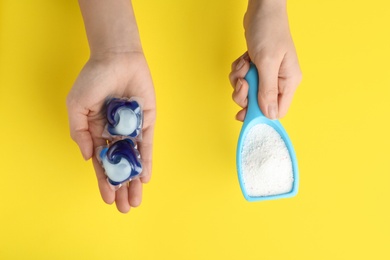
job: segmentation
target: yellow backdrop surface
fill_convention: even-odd
[[[145,53],[151,69],[157,94],[158,116],[155,135],[154,165],[152,181],[144,187],[143,204],[126,215],[118,213],[115,206],[104,205],[100,197],[91,162],[85,162],[69,136],[65,100],[67,94],[89,54],[87,42],[77,1],[61,0],[12,1],[2,0],[0,4],[0,111],[1,115],[0,186],[0,259],[390,259],[390,137],[389,113],[390,109],[390,3],[386,1],[319,1],[301,0],[289,1],[288,8],[291,28],[303,72],[303,79],[288,114],[282,121],[294,144],[300,167],[300,188],[297,196],[290,199],[252,203],[245,201],[240,190],[235,168],[235,148],[241,124],[233,119],[239,108],[233,103],[228,78],[231,62],[245,51],[242,18],[246,8],[246,1],[172,0],[165,1],[135,0],[134,5]]]

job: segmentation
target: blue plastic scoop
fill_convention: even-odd
[[[236,156],[236,162],[239,182],[243,194],[246,200],[251,201],[258,201],[292,197],[297,194],[299,181],[297,160],[293,146],[286,131],[278,120],[271,120],[264,116],[259,107],[258,102],[258,73],[255,65],[251,62],[250,68],[245,78],[249,85],[248,98],[248,105],[245,119],[244,120],[238,141]],[[250,129],[259,124],[265,124],[273,128],[280,136],[284,142],[288,151],[291,160],[293,180],[292,187],[290,191],[280,194],[261,196],[249,196],[244,181],[242,163],[242,154],[245,140]]]

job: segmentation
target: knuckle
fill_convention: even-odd
[[[259,92],[260,96],[264,99],[273,99],[277,97],[279,93],[278,89],[276,88],[266,88],[268,89],[263,89]]]
[[[231,65],[231,71],[233,71],[234,66],[235,62],[234,61]]]
[[[246,105],[246,100],[247,100],[245,96],[239,95],[238,93],[234,92],[233,91],[232,97],[233,101],[238,105],[242,107],[245,107]]]
[[[70,136],[73,141],[77,143],[77,136],[76,132],[71,130],[70,132]]]
[[[295,92],[295,91],[298,87],[302,80],[302,74],[300,73],[298,73],[294,75],[286,86],[283,92],[290,93]]]
[[[234,87],[235,76],[234,75],[232,71],[229,75],[229,79],[232,86]]]
[[[232,97],[233,101],[237,104],[240,104],[240,101],[239,103],[240,99],[236,92],[233,92]]]
[[[235,60],[233,63],[232,61],[231,67],[231,71],[234,71],[237,63],[238,63],[239,59]]]
[[[233,91],[232,94],[232,100],[237,103],[236,101],[237,97],[235,96],[237,96],[235,91]]]

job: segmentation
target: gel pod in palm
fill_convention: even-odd
[[[142,127],[143,115],[142,110],[140,105],[137,101],[133,99],[117,98],[113,98],[108,102],[107,107],[107,113],[106,115],[108,124],[107,125],[107,130],[111,136],[122,136],[140,139],[140,135]]]
[[[108,181],[111,185],[116,186],[120,185],[125,182],[130,181],[135,178],[139,177],[142,171],[142,166],[140,156],[132,140],[128,139],[123,139],[113,143],[108,147],[102,149],[99,154],[99,158],[101,162],[107,176]]]

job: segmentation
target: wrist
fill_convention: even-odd
[[[141,53],[143,52],[138,30],[135,20],[130,21],[122,21],[119,23],[112,22],[114,23],[103,24],[105,25],[100,27],[96,33],[92,33],[88,34],[88,38],[90,49],[90,53],[91,57],[114,56],[130,53]]]
[[[247,29],[250,27],[253,22],[267,21],[271,19],[272,20],[287,20],[287,11],[286,0],[249,0],[247,10],[244,17],[244,28]]]
[[[145,59],[144,53],[140,50],[122,49],[110,49],[104,51],[91,53],[89,60],[90,63],[107,65],[110,64],[116,64],[120,63],[123,64],[127,64],[139,59]]]
[[[249,0],[248,3],[248,8],[250,7],[263,9],[274,8],[278,8],[285,7],[287,4],[287,0]]]
[[[143,56],[143,51],[140,43],[138,44],[133,44],[135,45],[130,44],[124,45],[101,46],[98,48],[90,48],[90,60],[109,60],[123,57],[127,57],[132,54],[142,54]]]
[[[142,48],[137,25],[131,2],[127,0],[100,1],[80,0],[79,1],[80,8],[82,13],[90,49],[91,57],[99,58],[109,56],[115,56],[126,53],[142,52]]]

